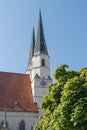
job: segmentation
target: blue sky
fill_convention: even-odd
[[[40,4],[41,6],[43,22],[44,29],[47,46],[49,52],[50,58],[51,74],[52,74],[56,67],[62,64],[66,64],[69,65],[70,69],[73,70],[78,70],[84,67],[87,67],[87,0],[0,0],[0,71],[12,72],[21,73],[25,73],[27,66],[29,53],[29,49],[31,40],[32,28],[34,24],[35,30],[35,34],[37,31],[38,15],[39,9]]]

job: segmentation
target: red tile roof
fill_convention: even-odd
[[[0,72],[0,110],[15,111],[27,111],[36,112],[38,111],[37,106],[38,105],[33,102],[33,98],[32,94],[31,85],[30,78],[28,74],[22,74],[12,73],[4,72]]]

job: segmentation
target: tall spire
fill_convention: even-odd
[[[32,37],[31,42],[30,51],[28,63],[28,67],[26,68],[30,69],[32,66],[32,58],[34,54],[34,50],[35,42],[35,37],[34,28],[33,26]]]
[[[36,40],[34,52],[34,55],[40,54],[44,54],[48,55],[48,52],[45,40],[44,32],[43,27],[42,21],[41,10],[39,10],[39,14],[38,25],[37,37]]]

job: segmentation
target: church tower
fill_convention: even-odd
[[[50,60],[48,52],[46,43],[44,33],[42,19],[41,10],[39,10],[38,24],[38,28],[36,37],[36,41],[35,38],[34,27],[33,29],[31,42],[30,51],[28,63],[26,74],[30,74],[31,82],[33,97],[34,102],[38,104],[39,114],[40,116],[42,112],[40,108],[40,104],[43,99],[43,98],[46,94],[47,90],[47,86],[52,83],[52,80],[50,76]]]

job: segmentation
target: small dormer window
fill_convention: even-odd
[[[45,59],[42,59],[41,61],[41,65],[44,66],[45,66]]]
[[[19,102],[16,101],[15,104],[15,106],[19,106]]]

